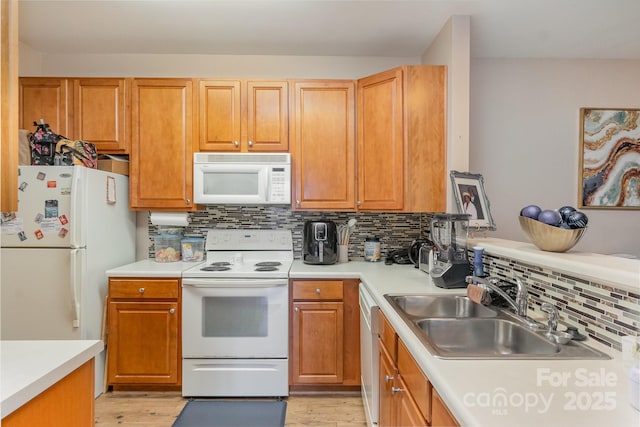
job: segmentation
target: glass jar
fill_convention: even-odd
[[[366,237],[364,245],[364,257],[365,261],[376,262],[380,260],[381,258],[380,241],[378,237],[374,236],[370,237]]]

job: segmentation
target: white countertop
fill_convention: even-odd
[[[290,278],[360,278],[366,286],[417,362],[462,426],[500,427],[525,426],[633,426],[640,426],[640,414],[628,402],[627,380],[620,353],[607,348],[592,340],[587,340],[588,344],[613,356],[612,360],[446,360],[433,357],[383,297],[387,293],[461,294],[465,291],[440,289],[433,284],[428,275],[409,265],[386,265],[382,263],[352,262],[328,266],[308,265],[299,260],[294,262],[290,274]],[[553,383],[562,376],[567,377],[564,383]],[[507,403],[499,405],[505,398]]]
[[[147,259],[108,270],[106,272],[106,277],[164,277],[169,278],[173,277],[180,278],[183,272],[204,262],[185,262],[181,261],[161,263],[151,259]]]
[[[0,370],[1,374],[0,387],[0,411],[2,419],[32,399],[94,357],[103,349],[103,342],[99,340],[39,340],[37,341],[0,341]]]
[[[593,279],[601,283],[610,284],[635,293],[640,293],[640,260],[571,250],[564,253],[547,252],[538,249],[534,244],[494,238],[483,238],[481,239],[470,239],[469,246],[483,246],[487,252],[495,255],[508,257],[532,264],[553,269],[568,274],[576,274],[578,271],[581,277]]]

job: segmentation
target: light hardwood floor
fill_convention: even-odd
[[[121,391],[104,393],[95,401],[95,425],[101,427],[119,427],[123,426],[142,427],[171,427],[177,417],[187,401],[179,392],[126,392]],[[296,395],[287,397],[286,427],[312,426],[317,427],[361,427],[366,426],[365,417],[361,397],[353,395],[346,396]]]

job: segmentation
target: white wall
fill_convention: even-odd
[[[469,120],[470,50],[470,16],[452,16],[441,30],[435,40],[424,53],[421,59],[424,65],[447,65],[447,159],[446,178],[447,186],[447,212],[456,212],[457,210],[449,176],[450,170],[469,171]]]
[[[522,206],[535,203],[544,209],[558,208],[564,205],[578,206],[579,128],[579,108],[584,107],[640,108],[640,61],[588,60],[522,60],[474,59],[471,63],[470,171],[484,175],[486,190],[497,229],[488,236],[523,241],[528,241],[519,225],[517,217]],[[640,210],[584,209],[589,218],[589,228],[575,249],[595,253],[629,253],[640,257]]]

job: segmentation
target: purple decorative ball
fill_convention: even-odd
[[[530,205],[525,207],[521,210],[520,215],[534,219],[537,219],[542,210],[539,206],[535,205]]]
[[[573,229],[586,227],[588,222],[588,217],[584,213],[579,211],[575,211],[570,214],[567,219],[567,224]]]
[[[537,220],[546,224],[554,226],[558,226],[562,222],[562,218],[559,212],[554,210],[543,210],[538,217]]]
[[[575,207],[569,206],[564,206],[557,210],[560,214],[563,222],[566,222],[568,218],[571,213],[576,211]]]

